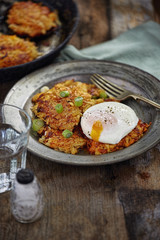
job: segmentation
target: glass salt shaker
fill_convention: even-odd
[[[12,213],[16,220],[22,223],[30,223],[35,221],[40,218],[43,212],[44,206],[43,194],[42,189],[37,179],[32,171],[28,169],[22,169],[17,172],[16,177],[14,181],[12,190],[11,191],[11,209]]]

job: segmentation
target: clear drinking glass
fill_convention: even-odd
[[[29,134],[29,130],[31,126],[31,121],[30,117],[24,110],[12,105],[4,104],[0,104],[0,193],[2,193],[10,190],[12,186],[13,181],[18,170],[26,167],[26,157],[28,140]]]

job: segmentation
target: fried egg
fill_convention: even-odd
[[[97,104],[87,109],[84,113],[81,119],[81,127],[83,132],[89,139],[93,139],[95,141],[111,144],[116,144],[120,142],[120,140],[133,130],[136,126],[139,120],[136,114],[133,109],[126,105],[122,103],[116,102],[102,102],[104,103]]]

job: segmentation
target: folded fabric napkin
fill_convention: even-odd
[[[151,74],[160,79],[160,25],[152,21],[143,24],[122,34],[116,38],[112,40],[93,46],[80,50],[76,49],[73,45],[68,45],[62,50],[60,55],[58,59],[59,62],[65,61],[76,60],[85,60],[89,59],[106,60],[119,62],[128,64],[139,68]]]

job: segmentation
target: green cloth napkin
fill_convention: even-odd
[[[76,49],[73,45],[67,45],[61,52],[60,56],[58,59],[59,62],[65,61],[76,60],[83,60],[90,59],[105,60],[114,61],[128,64],[139,68],[151,74],[160,79],[160,25],[152,21],[149,21],[124,33],[123,33],[113,40],[109,41],[93,46],[80,50]]]

